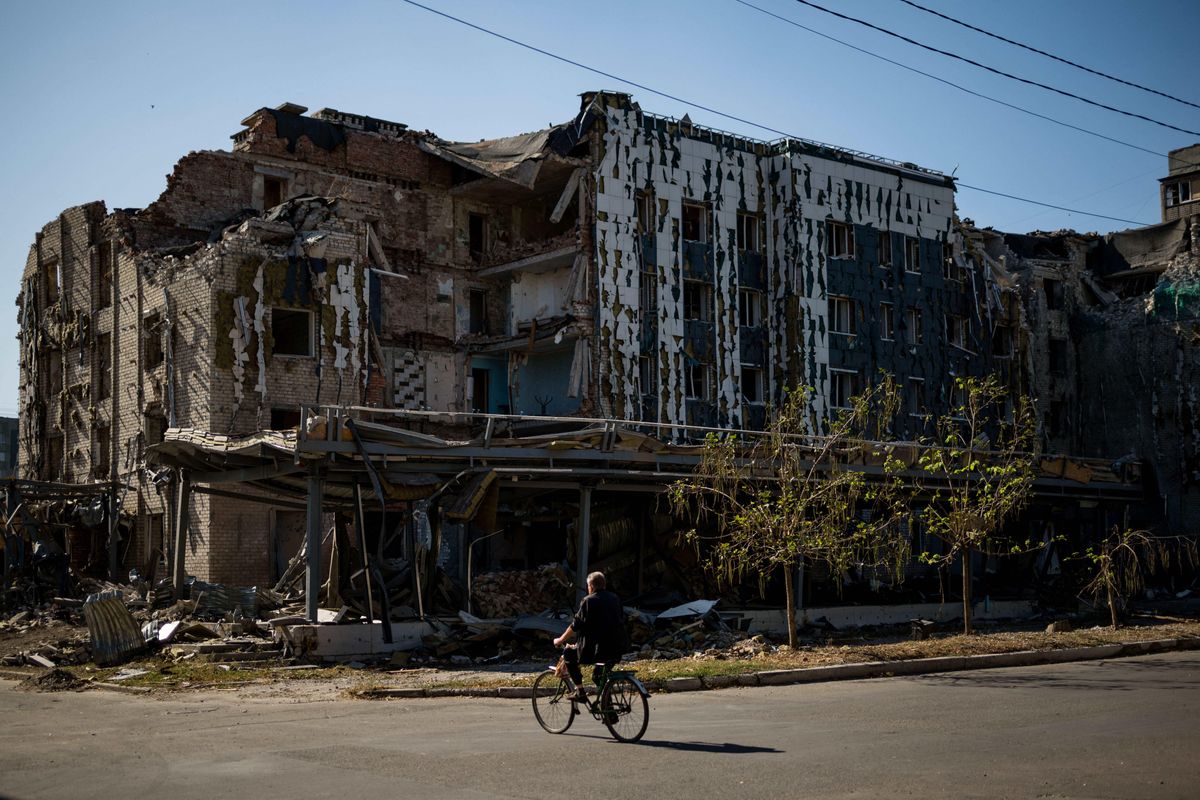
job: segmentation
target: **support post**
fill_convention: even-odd
[[[586,581],[588,573],[588,562],[590,534],[590,511],[592,487],[584,484],[580,489],[580,505],[578,525],[577,558],[577,574],[576,578],[577,590],[577,599],[581,599],[586,593]]]
[[[120,566],[120,553],[118,533],[118,520],[116,486],[115,481],[105,497],[105,502],[107,513],[109,572],[109,579],[118,583],[124,582],[119,574]]]
[[[320,553],[321,539],[321,524],[323,500],[323,480],[316,469],[309,474],[307,497],[306,564],[306,615],[311,623],[317,623],[318,602],[320,589],[321,561]]]
[[[179,486],[176,498],[177,502],[173,562],[172,581],[176,601],[182,596],[185,573],[185,556],[189,518],[189,509],[191,490],[191,481],[186,470],[181,469],[179,473]]]

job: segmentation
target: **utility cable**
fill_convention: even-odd
[[[1114,221],[1127,223],[1137,226],[1147,226],[1150,224],[1116,217],[1075,210],[1067,207],[1046,203],[1005,193],[957,182],[958,187],[1041,206],[1048,208],[1100,218]]]
[[[759,129],[771,132],[787,138],[800,140],[837,150],[844,149],[817,142],[759,123],[681,98],[677,96],[581,63],[526,43],[412,0],[402,0],[408,4],[523,48],[619,82],[709,113]],[[1146,224],[1080,210],[1062,207],[981,188],[958,183],[959,186],[1024,202],[1088,216],[1141,225]]]
[[[1200,132],[1180,127],[1134,112],[1124,110],[1045,84],[1009,73],[973,60],[964,56],[929,45],[861,19],[840,13],[806,0],[794,0],[796,2],[844,20],[864,26],[931,52],[937,53],[972,65],[976,67],[1006,78],[1037,87],[1107,110],[1133,118],[1140,119],[1179,132],[1200,137]]]
[[[899,0],[907,5],[987,36],[1068,65],[1097,76],[1171,100],[1200,110],[1200,104],[1195,103],[1146,86],[1111,75],[1037,48],[1008,38],[921,5],[911,0]]]
[[[891,59],[809,27],[744,0],[734,0],[742,5],[823,38],[885,62],[936,81],[971,95],[1078,132],[1159,157],[1177,161],[1166,154],[1120,139],[1109,136],[1057,119],[982,93],[895,60]]]

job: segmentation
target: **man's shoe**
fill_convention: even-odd
[[[578,688],[572,696],[572,699],[575,701],[586,703],[588,702],[588,696],[586,690],[583,688]]]

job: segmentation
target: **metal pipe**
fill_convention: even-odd
[[[316,623],[318,618],[318,596],[320,588],[320,573],[321,521],[323,493],[323,481],[318,470],[314,468],[308,480],[306,547],[306,615],[311,623]]]
[[[586,593],[590,532],[590,510],[592,489],[591,485],[582,485],[580,489],[580,504],[577,552],[577,599],[582,598]]]
[[[185,552],[189,519],[189,508],[191,489],[191,482],[186,470],[180,468],[179,475],[179,490],[177,494],[177,522],[175,528],[172,580],[176,601],[182,596],[183,586],[185,575]]]
[[[505,532],[505,529],[501,529],[480,537],[469,543],[467,547],[466,589],[466,613],[472,614],[471,593],[473,547],[480,542]]]

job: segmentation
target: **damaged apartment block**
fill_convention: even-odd
[[[883,369],[895,375],[907,394],[896,437],[913,439],[954,402],[954,378],[992,374],[1037,396],[1053,458],[1041,484],[1089,525],[1103,527],[1142,493],[1136,467],[1172,429],[1135,421],[1135,384],[1111,385],[1142,363],[1158,417],[1175,419],[1185,444],[1156,474],[1164,494],[1196,471],[1192,345],[1168,334],[1193,299],[1185,281],[1162,288],[1171,272],[1195,268],[1194,224],[1177,221],[1153,268],[1096,266],[1126,245],[1077,237],[1009,237],[956,222],[953,179],[927,169],[795,139],[764,142],[646,113],[626,94],[588,92],[571,121],[519,136],[461,144],[381,119],[289,104],[257,110],[243,121],[231,151],[196,151],[179,160],[161,197],[144,209],[108,209],[100,202],[68,209],[38,233],[26,264],[20,298],[20,477],[28,493],[51,484],[90,487],[99,517],[72,517],[61,545],[75,562],[116,575],[131,568],[248,586],[285,580],[299,550],[310,552],[310,604],[330,564],[326,593],[378,591],[415,607],[458,605],[470,570],[525,569],[565,561],[579,574],[590,564],[611,571],[624,595],[695,595],[713,591],[675,522],[655,501],[672,474],[695,463],[694,446],[712,429],[762,430],[770,405],[796,384],[814,387],[813,414],[833,414]],[[1124,326],[1148,279],[1161,329],[1136,328],[1146,364],[1098,331]],[[1119,363],[1107,380],[1085,367],[1103,356]],[[72,500],[58,500],[46,524],[71,517]],[[1100,421],[1112,432],[1103,441],[1083,439]],[[1129,453],[1128,470],[1111,468],[1112,456]],[[1176,179],[1170,204],[1184,202]]]

